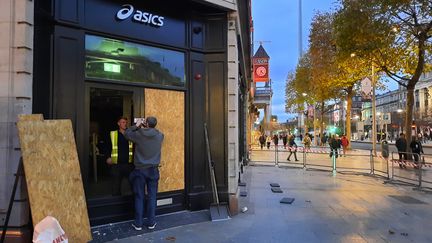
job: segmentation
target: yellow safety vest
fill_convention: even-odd
[[[113,164],[117,164],[118,160],[118,130],[114,131],[112,131],[111,130],[110,135],[112,146],[111,158]],[[133,157],[133,145],[131,141],[128,141],[129,147],[129,163],[132,163]]]

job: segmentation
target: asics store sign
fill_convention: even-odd
[[[147,12],[139,10],[135,10],[133,6],[129,4],[124,4],[121,9],[117,12],[116,17],[119,20],[124,20],[132,16],[132,21],[138,22],[140,23],[147,24],[158,27],[162,27],[164,23],[164,17]]]

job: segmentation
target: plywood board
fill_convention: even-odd
[[[19,122],[24,121],[43,121],[43,117],[42,114],[20,114],[22,115],[18,115],[18,120]]]
[[[145,117],[152,116],[157,117],[158,123],[156,128],[163,132],[165,137],[162,149],[162,155],[160,173],[160,178],[158,191],[161,192],[180,190],[184,189],[184,157],[185,148],[184,147],[185,124],[184,113],[185,106],[184,97],[184,92],[150,89],[145,89]]]
[[[52,216],[57,219],[68,237],[70,242],[87,242],[92,239],[80,169],[72,126],[71,120],[49,120],[43,121],[39,120],[34,117],[24,117],[18,121],[18,128],[26,180],[27,184],[33,223],[35,225],[47,216]]]

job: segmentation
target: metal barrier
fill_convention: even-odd
[[[305,167],[307,169],[315,169],[328,171],[332,172],[336,171],[336,164],[334,160],[333,161],[333,156],[330,156],[330,147],[325,147],[311,146],[303,150],[303,155]]]
[[[250,154],[249,156],[251,161],[257,162],[261,162],[265,164],[270,164],[274,165],[276,162],[277,150],[278,146],[274,146],[274,144],[271,144],[268,149],[266,145],[261,149],[260,145],[252,145],[250,148]]]
[[[432,163],[428,161],[432,160],[432,154],[422,154],[407,152],[392,152],[391,161],[391,174],[390,178],[388,182],[395,182],[413,186],[417,189],[432,189]]]
[[[366,173],[371,174],[373,170],[372,152],[370,151],[365,154],[351,151],[344,156],[338,149],[332,154],[330,147],[324,147],[312,146],[306,148],[302,146],[284,148],[279,146],[275,162],[275,166],[284,165],[292,167],[310,169],[315,169],[335,172],[338,171],[343,173],[345,172]],[[363,163],[364,160],[358,160],[353,164],[352,162],[354,157],[367,157],[371,163]],[[297,155],[297,162],[295,159]]]
[[[417,189],[432,189],[432,154],[425,154],[421,155],[408,152],[401,153],[403,158],[399,159],[398,152],[392,152],[390,158],[378,157],[373,157],[372,150],[364,151],[366,150],[349,151],[346,155],[341,154],[339,150],[331,155],[331,151],[329,147],[318,147],[314,146],[306,148],[302,146],[295,147],[291,147],[280,145],[271,145],[268,149],[266,147],[262,149],[258,146],[250,148],[250,154],[251,162],[274,166],[285,166],[295,168],[323,170],[335,173],[360,173],[384,177],[387,179],[386,183],[400,183],[413,186]],[[410,158],[419,158],[417,163]]]
[[[419,181],[419,186],[417,186],[421,189],[425,189],[432,190],[432,154],[422,154],[422,162],[419,169],[420,169],[421,173],[420,175],[421,177]]]
[[[376,159],[373,157],[372,150],[370,150],[371,155],[372,167],[372,174],[374,175],[383,177],[387,179],[390,179],[390,175],[389,158],[387,157],[383,157],[382,155],[378,155],[378,159]]]
[[[352,173],[373,174],[374,172],[374,162],[372,154],[372,151],[360,151],[352,150],[345,154],[339,154],[337,158],[335,159],[337,164],[336,167],[338,172],[344,173],[348,172]]]
[[[300,146],[291,147],[287,146],[278,146],[277,155],[276,166],[282,165],[286,165],[291,167],[300,168],[305,168],[303,156],[302,152],[304,149],[304,147]],[[298,156],[302,156],[300,159]],[[292,162],[291,160],[292,157]]]

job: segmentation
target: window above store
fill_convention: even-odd
[[[185,87],[185,54],[182,52],[153,47],[114,39],[90,35],[86,35],[85,43],[86,51],[85,74],[87,78],[144,83],[164,86]]]

